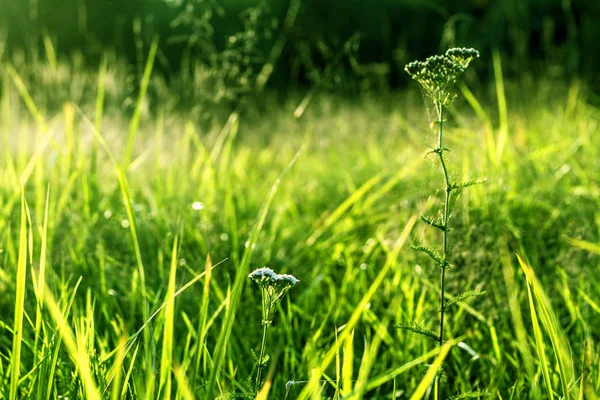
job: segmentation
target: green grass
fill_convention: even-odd
[[[435,329],[438,313],[438,270],[408,248],[411,243],[439,243],[438,235],[415,220],[424,208],[430,216],[439,213],[442,193],[430,198],[431,181],[440,177],[436,164],[422,157],[424,144],[436,140],[424,122],[422,99],[413,92],[350,99],[316,92],[299,119],[293,115],[303,96],[266,94],[231,115],[222,108],[203,110],[177,102],[177,91],[168,91],[158,78],[144,78],[145,97],[122,89],[127,76],[122,65],[107,57],[97,74],[63,63],[2,66],[0,180],[0,398],[36,399],[79,398],[190,399],[242,394],[253,385],[254,353],[260,348],[262,334],[260,293],[247,279],[248,271],[265,265],[301,279],[282,302],[269,333],[267,382],[258,398],[285,399],[433,399],[436,365],[445,366],[444,398],[471,391],[476,399],[594,399],[600,389],[598,338],[600,327],[600,282],[597,278],[600,236],[600,111],[588,103],[583,82],[555,82],[548,78],[511,82],[503,77],[500,57],[493,56],[495,78],[491,86],[462,87],[465,99],[450,107],[445,133],[449,163],[458,181],[487,176],[487,184],[471,187],[457,198],[451,218],[455,243],[449,250],[456,267],[449,271],[447,301],[463,291],[487,291],[485,296],[460,300],[447,312],[445,345],[439,348],[434,341],[393,327],[402,321],[417,321],[422,329]]]

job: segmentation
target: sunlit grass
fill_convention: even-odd
[[[71,80],[45,84],[36,80],[45,64],[22,69],[2,66],[0,181],[0,331],[0,397],[46,399],[65,398],[212,398],[240,392],[247,382],[253,383],[254,352],[261,346],[260,294],[248,284],[248,271],[265,265],[283,273],[293,273],[301,282],[282,302],[269,333],[270,360],[260,398],[351,399],[433,398],[433,366],[445,363],[447,396],[482,389],[481,398],[594,398],[600,386],[598,348],[600,285],[596,278],[600,237],[599,110],[588,104],[583,84],[539,81],[532,85],[497,80],[491,87],[462,88],[466,98],[448,109],[448,146],[457,153],[474,155],[467,161],[446,154],[459,181],[476,176],[489,177],[485,186],[475,186],[456,199],[454,262],[465,268],[449,271],[452,292],[487,290],[486,297],[458,303],[446,322],[445,347],[393,329],[394,323],[413,320],[430,329],[436,327],[437,272],[408,249],[410,243],[435,240],[431,231],[414,223],[421,210],[440,207],[430,196],[430,182],[440,176],[436,165],[420,157],[428,132],[419,97],[412,93],[349,100],[331,95],[316,95],[299,119],[293,116],[303,97],[291,95],[282,103],[271,93],[232,114],[217,110],[210,122],[196,119],[196,114],[171,106],[174,93],[162,92],[150,80],[147,94],[130,108],[122,107],[120,66],[107,61],[97,72],[76,71]],[[131,154],[127,151],[134,113],[138,114]],[[59,62],[49,74],[72,68]]]

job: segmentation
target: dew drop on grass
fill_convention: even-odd
[[[229,238],[227,233],[222,233],[220,236],[221,241],[227,241],[228,239]]]
[[[185,266],[187,263],[186,259],[182,258],[179,261],[179,265],[181,266]]]
[[[112,289],[110,289],[107,291],[110,296],[116,296],[116,291]]]
[[[197,201],[192,204],[192,208],[197,211],[204,209],[204,203]]]
[[[246,241],[245,244],[246,249],[249,245],[249,241]],[[252,246],[252,248],[253,250],[256,246],[255,242]]]
[[[366,254],[371,252],[373,248],[373,247],[376,243],[375,239],[371,238],[369,238],[366,242],[364,246],[362,247],[362,251]]]
[[[362,263],[359,268],[364,271],[365,270],[367,269],[367,265],[366,263]]]
[[[112,216],[112,212],[111,210],[107,210],[104,212],[104,216],[106,219],[110,219]]]
[[[125,219],[121,221],[121,224],[123,228],[129,228],[130,226],[130,222],[126,219]]]

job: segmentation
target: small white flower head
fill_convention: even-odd
[[[266,325],[271,324],[273,319],[274,313],[277,305],[290,288],[298,283],[300,281],[292,275],[286,274],[277,274],[269,268],[264,267],[256,270],[249,274],[249,278],[256,282],[261,289],[262,298],[263,318],[262,323]]]
[[[479,53],[477,50],[464,48],[454,48],[449,50],[443,55],[439,55],[431,56],[424,61],[413,61],[405,66],[405,71],[415,80],[421,85],[427,95],[435,101],[447,107],[455,98],[453,91],[454,84],[463,73],[473,59],[479,57]]]
[[[290,287],[296,285],[300,281],[292,275],[286,274],[277,274],[275,277],[276,284],[288,286]]]
[[[264,267],[255,270],[247,276],[261,286],[265,284],[273,284],[277,276],[274,271],[269,268]]]

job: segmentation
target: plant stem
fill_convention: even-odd
[[[263,324],[263,335],[261,347],[260,354],[258,361],[258,365],[256,383],[256,388],[257,394],[260,389],[261,379],[263,364],[263,359],[266,346],[266,340],[267,334],[268,324]]]
[[[441,288],[440,297],[440,314],[439,337],[439,346],[443,346],[444,330],[444,315],[445,311],[444,306],[445,284],[445,280],[446,264],[445,264],[448,248],[449,209],[449,205],[451,188],[451,184],[443,155],[444,151],[443,142],[443,129],[444,107],[442,104],[438,104],[436,108],[438,108],[439,121],[438,142],[438,153],[444,175],[445,187],[444,214],[442,224],[444,228],[442,232],[443,236],[443,240],[442,259],[445,263],[441,265],[441,275],[440,284]],[[437,387],[437,398],[441,399],[441,382],[438,382]]]

